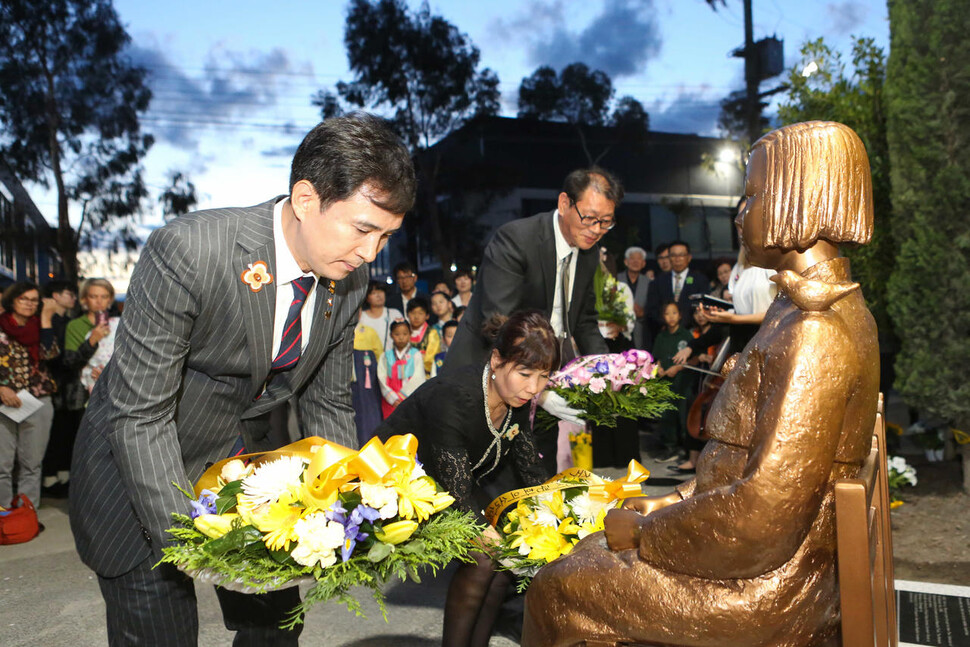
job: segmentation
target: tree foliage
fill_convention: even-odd
[[[159,202],[162,206],[163,216],[167,220],[186,214],[198,204],[198,199],[195,185],[182,173],[177,171],[170,174],[170,182],[159,198]]]
[[[153,138],[140,132],[139,116],[148,106],[152,95],[145,82],[145,70],[131,64],[124,51],[130,40],[109,0],[5,0],[0,6],[0,121],[4,127],[1,152],[20,177],[49,187],[52,180],[58,193],[58,245],[68,277],[76,277],[76,243],[68,219],[68,203],[75,200],[85,205],[85,216],[96,222],[135,211],[146,194],[138,163],[153,143]]]
[[[970,292],[965,287],[970,281],[970,147],[967,142],[970,125],[970,41],[965,37],[970,27],[970,15],[963,0],[889,0],[891,42],[886,84],[889,155],[892,165],[893,232],[900,245],[897,263],[889,285],[889,310],[902,341],[897,367],[896,385],[909,404],[966,430],[970,425]]]
[[[614,126],[616,141],[645,141],[649,127],[649,116],[641,103],[632,96],[624,96],[614,102],[615,91],[610,76],[600,70],[592,70],[585,64],[578,62],[568,65],[559,73],[549,66],[542,66],[521,81],[518,98],[519,118],[566,122],[575,126],[585,155],[589,164],[594,164],[607,153],[611,145],[594,156],[588,147],[585,126]]]
[[[438,207],[440,156],[425,153],[436,141],[462,126],[474,117],[499,113],[499,77],[489,68],[479,69],[480,51],[467,36],[442,17],[432,14],[426,1],[413,13],[403,0],[351,0],[349,7],[344,40],[353,81],[337,83],[336,93],[326,90],[317,93],[311,102],[321,108],[321,117],[326,118],[342,113],[344,104],[389,114],[392,122],[415,156],[420,190],[417,214],[424,230],[428,231],[443,267],[450,265],[455,251],[444,240]],[[413,243],[415,228],[409,223],[409,237]]]
[[[787,80],[788,90],[778,110],[779,121],[784,124],[813,120],[826,120],[840,122],[852,128],[864,142],[869,158],[873,184],[874,216],[874,234],[870,245],[845,251],[852,261],[853,278],[861,283],[868,304],[876,319],[882,342],[886,344],[893,341],[892,325],[887,310],[887,285],[895,264],[896,246],[891,227],[892,204],[884,88],[886,66],[884,53],[871,38],[854,38],[850,66],[846,66],[840,53],[834,51],[820,38],[802,45],[800,60],[790,69]],[[818,68],[807,77],[803,72],[811,64]]]
[[[337,94],[346,102],[356,107],[390,111],[397,129],[413,151],[426,148],[474,116],[497,114],[499,107],[498,76],[488,68],[479,71],[480,52],[467,36],[441,16],[433,15],[426,1],[416,12],[411,12],[403,0],[351,0],[344,37],[350,68],[356,77],[351,81],[337,83]],[[324,118],[341,110],[334,94],[323,91],[313,101],[322,108]]]

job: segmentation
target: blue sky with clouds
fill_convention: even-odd
[[[286,191],[289,159],[303,135],[319,118],[309,99],[318,90],[350,78],[342,42],[346,3],[337,1],[169,0],[163,3],[140,0],[115,0],[115,7],[133,39],[132,57],[150,70],[154,99],[143,125],[157,140],[145,163],[148,181],[156,193],[164,187],[169,171],[185,171],[198,188],[202,207],[254,204]],[[431,10],[449,19],[480,48],[482,64],[498,72],[504,115],[515,116],[518,84],[540,64],[560,68],[576,60],[611,74],[618,96],[630,94],[646,105],[653,130],[715,134],[719,99],[743,85],[743,62],[727,54],[743,41],[742,0],[730,0],[715,13],[703,0],[493,0],[487,2],[432,0]],[[754,0],[755,39],[774,34],[785,40],[786,64],[794,64],[801,43],[822,36],[836,49],[847,53],[851,35],[869,36],[889,50],[886,0]],[[35,201],[51,221],[57,216],[54,196],[35,189]]]

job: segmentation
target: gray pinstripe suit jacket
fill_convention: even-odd
[[[351,396],[353,331],[368,279],[366,264],[337,284],[331,319],[326,318],[325,282],[319,286],[309,344],[294,370],[278,375],[262,390],[270,369],[276,288],[275,281],[256,293],[240,277],[250,263],[263,260],[275,276],[272,210],[278,198],[254,207],[210,210],[181,216],[151,235],[133,273],[113,356],[96,385],[77,438],[71,474],[70,520],[80,558],[100,575],[111,577],[127,572],[171,540],[164,531],[172,525],[171,512],[189,513],[189,501],[172,485],[173,481],[190,491],[207,464],[226,457],[238,435],[243,434],[248,448],[269,449],[260,445],[270,430],[265,414],[297,393],[306,430],[347,446],[356,447]]]

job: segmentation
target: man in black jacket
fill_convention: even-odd
[[[670,272],[661,272],[651,285],[647,303],[647,314],[655,331],[661,330],[664,325],[662,315],[663,305],[672,301],[678,304],[681,314],[681,326],[688,329],[693,325],[691,304],[689,300],[690,295],[707,293],[708,287],[708,280],[702,273],[690,270],[689,265],[692,258],[689,245],[683,241],[675,241],[669,244],[669,253],[671,268]]]
[[[624,196],[622,185],[611,173],[596,167],[574,170],[566,177],[556,210],[512,221],[500,227],[486,247],[473,294],[445,360],[444,372],[468,364],[484,365],[492,343],[482,334],[482,325],[493,313],[508,315],[518,310],[537,309],[547,314],[562,345],[564,363],[577,353],[582,355],[609,352],[598,327],[592,280],[599,260],[598,242],[615,223],[615,210]],[[581,423],[576,411],[567,407],[561,397],[547,390],[539,404],[558,418]],[[546,464],[555,470],[556,434],[547,434],[536,439]]]

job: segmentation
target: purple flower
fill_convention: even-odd
[[[594,370],[596,373],[605,374],[609,373],[610,366],[608,362],[604,360],[599,360],[594,366]]]
[[[348,517],[343,520],[337,520],[345,525],[345,539],[342,546],[341,553],[342,561],[346,562],[351,556],[355,547],[357,542],[367,538],[370,534],[360,531],[361,524],[366,521],[371,523],[379,517],[379,511],[366,505],[360,504],[353,509]]]
[[[208,489],[204,489],[201,494],[198,500],[191,502],[192,508],[191,516],[193,519],[203,514],[217,514],[217,509],[216,502],[217,494]]]
[[[336,521],[345,526],[347,522],[346,514],[346,510],[338,499],[330,507],[325,514],[325,518],[330,521]]]

